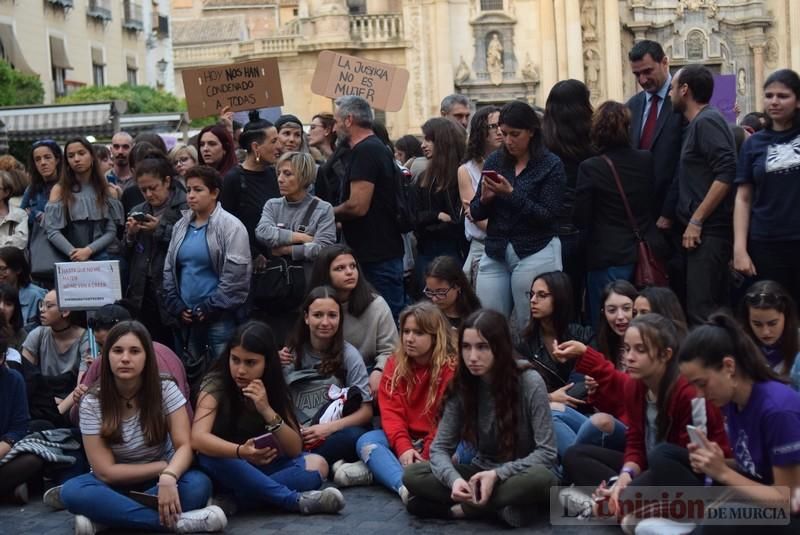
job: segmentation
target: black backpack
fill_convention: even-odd
[[[410,172],[406,169],[401,167],[393,162],[394,171],[395,191],[395,198],[396,210],[395,214],[397,230],[401,233],[411,232],[415,227],[415,214],[416,194]]]

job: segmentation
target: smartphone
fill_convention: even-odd
[[[482,496],[480,480],[478,480],[475,485],[474,488],[474,498],[475,502],[480,502],[482,498]]]
[[[698,446],[703,446],[704,442],[701,436],[700,429],[695,426],[691,425],[686,425],[686,429],[690,439],[691,443],[692,443]]]
[[[490,181],[495,182],[499,182],[500,180],[500,176],[496,171],[492,170],[485,170],[481,172],[481,176],[489,179]]]
[[[148,215],[143,212],[133,212],[128,215],[131,217],[135,220],[139,222],[144,222],[148,220]]]
[[[267,433],[260,436],[254,438],[254,446],[258,449],[263,449],[269,447],[277,450],[279,454],[281,449],[279,443],[277,439],[273,433]]]
[[[150,508],[158,510],[158,496],[149,494],[143,492],[135,491],[130,491],[128,494],[130,498],[144,506]]]

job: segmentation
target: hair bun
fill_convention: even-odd
[[[248,112],[248,120],[251,122],[258,121],[262,118],[260,118],[259,110],[252,110]]]

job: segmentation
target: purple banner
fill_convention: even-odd
[[[736,77],[733,73],[729,75],[714,75],[714,89],[710,103],[720,111],[729,123],[736,124],[736,115],[734,108],[736,101]]]

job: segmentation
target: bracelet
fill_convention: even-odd
[[[629,467],[623,467],[621,471],[621,473],[627,473],[633,480],[636,476],[635,471],[633,468]]]
[[[242,459],[241,455],[240,457],[240,452],[241,444],[238,444],[236,450],[236,456],[238,459]]]
[[[165,469],[160,473],[160,477],[161,476],[165,475],[170,476],[175,479],[176,483],[177,482],[179,478],[178,477],[175,473],[167,469]]]
[[[275,414],[277,415],[274,421],[265,425],[265,430],[269,433],[273,433],[279,429],[283,424],[283,420],[280,415]]]
[[[703,224],[702,221],[699,221],[695,219],[690,219],[689,222],[691,225],[702,228]]]

